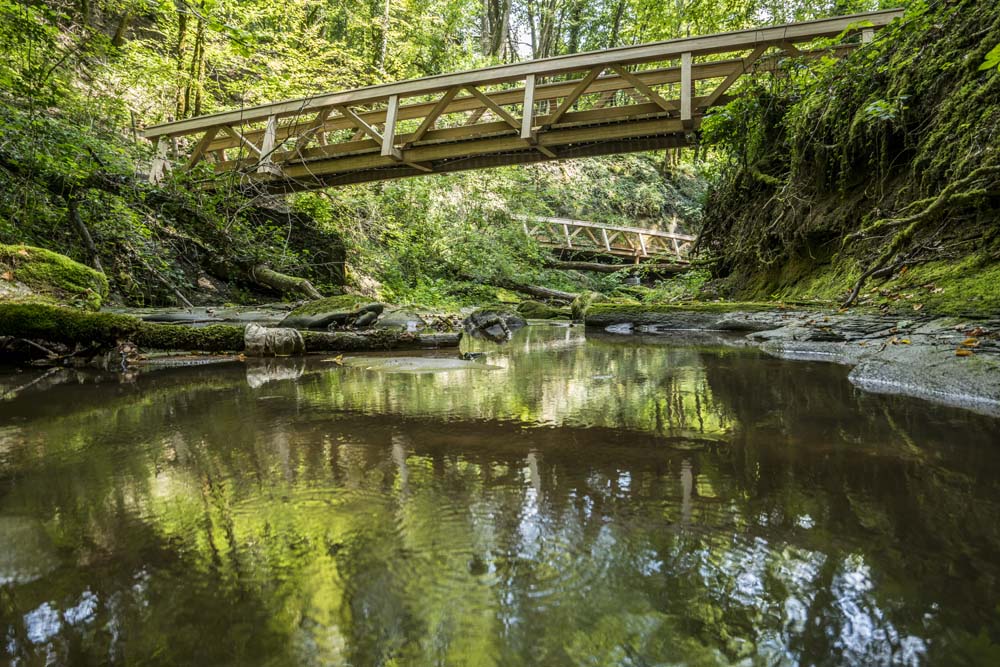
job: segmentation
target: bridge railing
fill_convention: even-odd
[[[516,215],[514,219],[521,221],[525,234],[533,238],[541,244],[549,247],[574,251],[584,251],[633,258],[637,260],[671,256],[684,263],[696,236],[645,228],[611,225],[563,218]]]
[[[841,55],[856,44],[842,44],[818,50],[802,50],[798,47],[818,39],[860,33],[862,43],[870,40],[875,32],[902,14],[901,10],[890,10],[556,57],[380,85],[257,106],[152,126],[143,131],[143,136],[157,143],[157,159],[150,178],[158,181],[171,161],[183,156],[188,167],[207,159],[216,169],[283,191],[473,168],[685,145],[691,140],[708,108],[727,102],[732,85],[747,71],[778,71],[783,58]]]

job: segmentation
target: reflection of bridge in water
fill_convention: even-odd
[[[157,158],[150,175],[155,182],[172,160],[184,160],[188,168],[206,160],[218,171],[277,192],[314,189],[345,184],[542,161],[678,147],[696,142],[701,120],[710,109],[729,102],[732,85],[746,73],[781,71],[788,59],[806,61],[826,56],[842,56],[858,44],[809,46],[819,40],[860,35],[862,44],[903,12],[889,10],[569,55],[379,85],[268,104],[152,126],[142,136],[157,142]]]

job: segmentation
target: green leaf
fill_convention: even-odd
[[[981,70],[986,70],[995,68],[1000,69],[1000,44],[997,44],[986,56],[984,63],[978,68]]]

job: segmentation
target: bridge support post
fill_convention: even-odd
[[[687,130],[693,128],[692,109],[693,86],[692,75],[692,53],[688,52],[684,52],[681,56],[681,72],[680,109],[682,125]]]
[[[157,184],[161,182],[169,169],[168,153],[170,144],[170,139],[165,135],[158,138],[157,144],[156,153],[150,169],[148,180],[152,184]]]

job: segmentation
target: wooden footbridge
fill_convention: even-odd
[[[208,160],[216,171],[275,193],[312,189],[344,184],[541,161],[684,146],[696,141],[701,121],[707,111],[730,100],[729,91],[739,78],[752,72],[780,72],[785,59],[839,56],[872,39],[874,32],[902,15],[902,10],[889,10],[569,55],[379,85],[229,111],[148,127],[142,135],[157,143],[157,156],[149,177],[157,182],[171,163],[181,161],[187,168]],[[841,37],[841,43],[809,49],[814,41]]]
[[[611,225],[563,218],[530,216],[514,216],[523,223],[524,233],[542,245],[554,249],[630,258],[638,262],[649,259],[669,259],[685,264],[689,250],[697,237],[688,235],[647,228]]]

